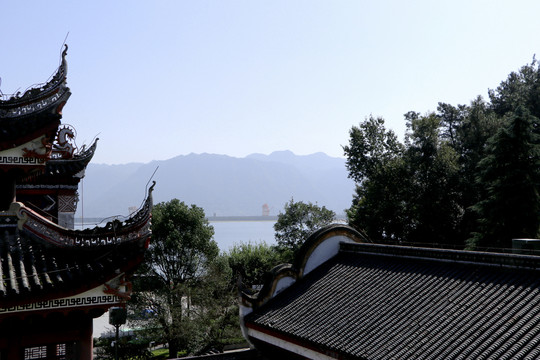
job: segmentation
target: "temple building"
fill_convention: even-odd
[[[74,230],[74,217],[78,200],[78,185],[96,149],[96,139],[91,146],[78,149],[74,142],[74,128],[61,122],[63,108],[71,94],[66,82],[67,70],[67,45],[58,70],[46,83],[32,87],[22,94],[0,96],[0,359],[92,359],[92,320],[100,316],[112,306],[123,306],[131,293],[130,275],[142,260],[150,238],[150,224],[152,201],[152,186],[142,207],[126,221],[115,220],[102,227],[82,230]]]
[[[262,289],[255,295],[244,289],[240,294],[241,324],[244,336],[259,353],[261,358],[270,359],[516,359],[540,359],[540,256],[491,253],[374,244],[352,228],[342,225],[332,225],[319,230],[308,239],[293,263],[276,267]]]

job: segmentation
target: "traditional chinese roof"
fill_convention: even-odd
[[[94,155],[97,147],[97,141],[100,139],[96,139],[92,145],[75,154],[70,158],[51,158],[46,162],[45,169],[42,173],[23,179],[17,185],[18,189],[27,187],[31,184],[51,184],[72,183],[77,184],[82,176],[82,174],[90,162]]]
[[[61,174],[74,175],[81,171],[85,169],[93,157],[97,146],[97,141],[100,139],[96,139],[92,145],[87,148],[83,148],[81,152],[75,153],[73,157],[65,159],[66,158],[53,158],[48,161],[45,172],[46,175],[52,175]]]
[[[38,85],[27,90],[22,94],[9,95],[0,97],[0,151],[17,147],[37,138],[44,135],[51,141],[56,133],[60,121],[62,108],[71,94],[69,89],[66,85],[67,65],[65,58],[67,51],[67,44],[62,54],[62,62],[54,76],[47,83]]]
[[[331,241],[337,237],[331,234],[336,230],[350,232],[345,242],[341,242],[336,252],[326,260],[321,258],[316,265],[305,271],[311,259],[325,241],[321,242],[301,261],[295,262],[305,264],[304,268],[288,267],[289,274],[268,282],[276,289],[270,296],[243,296],[244,328],[247,338],[260,348],[270,347],[287,350],[307,357],[353,359],[475,359],[482,358],[505,359],[536,359],[540,357],[540,257],[524,255],[488,253],[381,245],[355,242],[356,235],[353,230],[339,227],[316,234],[312,242],[322,235]]]
[[[152,201],[152,187],[143,207],[134,216],[123,222],[118,220],[110,222],[104,227],[82,230],[72,230],[64,228],[47,220],[20,203],[13,203],[9,211],[0,213],[0,289],[0,309],[24,304],[71,296],[93,288],[125,273],[129,273],[141,262],[150,237],[150,224]]]

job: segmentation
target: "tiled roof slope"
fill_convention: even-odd
[[[13,203],[9,211],[0,212],[0,309],[25,304],[70,296],[81,293],[102,284],[124,273],[130,273],[143,259],[151,234],[150,230],[153,184],[149,190],[147,198],[142,208],[135,214],[124,222],[117,220],[110,222],[105,226],[82,230],[70,230],[46,220],[30,209],[19,203]]]
[[[0,238],[0,307],[5,308],[23,304],[70,296],[88,290],[106,282],[135,266],[141,261],[146,239],[118,244],[83,248],[63,248],[52,246],[39,240],[25,232],[14,229],[4,231]]]
[[[299,344],[337,358],[376,359],[540,359],[540,257],[505,254],[492,254],[365,244],[342,244],[341,252],[244,318],[247,327],[289,342]]]

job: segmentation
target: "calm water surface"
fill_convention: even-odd
[[[221,251],[228,251],[230,247],[234,246],[235,244],[252,242],[253,243],[265,242],[270,245],[276,244],[274,236],[275,233],[273,227],[276,221],[210,221],[210,223],[214,228],[215,233],[214,238]]]

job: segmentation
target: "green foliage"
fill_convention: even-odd
[[[430,114],[411,119],[408,124],[410,131],[407,135],[409,145],[407,150],[404,154],[404,162],[408,164],[408,180],[406,184],[406,188],[409,199],[409,225],[406,229],[407,242],[432,243],[435,238],[440,243],[451,245],[456,235],[456,225],[459,221],[462,212],[457,191],[458,173],[458,155],[441,133],[442,123],[440,117],[435,114]]]
[[[512,237],[537,237],[540,223],[538,195],[539,190],[537,155],[540,142],[536,134],[540,134],[540,67],[534,58],[532,63],[511,74],[497,89],[489,91],[490,103],[478,96],[468,105],[438,104],[437,112],[424,115],[414,112],[406,113],[407,131],[403,145],[398,141],[395,135],[384,127],[384,119],[370,117],[351,129],[349,143],[344,149],[350,177],[358,183],[351,207],[347,212],[350,224],[365,231],[372,240],[403,244],[419,244],[463,248],[509,247]]]
[[[197,278],[204,270],[205,265],[219,255],[219,249],[217,244],[212,238],[214,234],[213,228],[205,218],[204,210],[194,205],[188,206],[176,198],[168,202],[155,205],[152,211],[152,242],[147,253],[147,264],[152,275],[160,279],[161,283],[173,288],[178,285],[183,284]]]
[[[442,119],[434,113],[422,116],[410,111],[406,116],[408,128],[405,145],[398,142],[393,134],[384,128],[384,121],[369,118],[354,129],[349,146],[343,147],[348,159],[348,167],[353,179],[361,178],[355,171],[364,168],[370,169],[358,184],[352,206],[347,212],[350,224],[364,230],[370,238],[395,243],[431,243],[437,240],[446,243],[451,242],[456,231],[455,226],[461,211],[457,199],[458,156],[446,138],[448,134],[442,134]],[[369,142],[370,146],[358,146],[358,139]],[[371,149],[387,149],[374,155]],[[352,165],[359,161],[367,161],[367,165]],[[444,230],[444,238],[441,238],[440,230]]]
[[[347,168],[349,172],[349,177],[357,182],[356,194],[353,199],[352,207],[347,211],[350,224],[362,228],[371,237],[377,239],[385,237],[388,241],[400,241],[405,231],[404,227],[407,222],[407,213],[402,200],[404,195],[402,191],[408,178],[406,165],[403,161],[405,146],[398,141],[397,137],[392,131],[385,128],[383,119],[371,116],[358,126],[351,129],[349,145],[344,147],[344,151],[347,157]]]
[[[161,348],[159,349],[153,350],[151,351],[152,357],[152,359],[160,360],[163,359],[167,359],[169,356],[169,349],[167,348]],[[178,355],[181,356],[180,352]]]
[[[505,81],[501,82],[497,89],[489,91],[489,96],[494,110],[498,115],[503,116],[514,111],[516,109],[521,106],[529,111],[532,116],[540,119],[540,65],[534,57],[531,63],[524,66],[517,72],[512,72]]]
[[[381,166],[389,161],[398,157],[402,153],[404,148],[393,131],[384,129],[384,119],[371,116],[357,127],[353,126],[350,132],[350,139],[349,146],[345,146],[344,149],[347,159],[346,165],[349,172],[349,177],[359,183],[374,176],[381,170]]]
[[[401,157],[396,157],[381,163],[377,171],[357,186],[356,191],[351,208],[346,211],[350,224],[364,230],[371,239],[384,239],[388,242],[402,242],[409,220],[409,213],[405,202],[408,179],[408,171],[405,163]]]
[[[292,199],[284,205],[284,212],[280,212],[276,223],[274,224],[275,236],[279,248],[289,260],[311,234],[320,228],[333,222],[335,218],[335,213],[324,206],[320,207],[316,204],[312,204],[311,202],[305,203],[301,201],[296,202]]]
[[[137,285],[142,285],[134,295],[130,304],[130,324],[146,329],[147,336],[160,343],[169,343],[170,357],[177,357],[178,350],[186,350],[190,353],[195,353],[216,340],[235,319],[236,313],[235,300],[230,286],[232,274],[226,259],[220,256],[218,246],[212,238],[214,233],[212,226],[207,221],[203,210],[195,205],[189,206],[176,199],[158,204],[153,208],[152,229],[153,235],[151,244],[147,252],[145,265],[138,277]]]
[[[538,120],[529,113],[523,106],[519,106],[516,111],[508,114],[504,125],[499,131],[488,143],[487,156],[482,159],[479,164],[480,173],[477,181],[485,187],[485,196],[472,208],[477,212],[479,220],[479,228],[468,242],[469,248],[511,248],[511,238],[534,238],[538,236],[540,225],[540,196],[539,192],[540,178],[540,138],[534,131],[534,125]]]
[[[249,287],[256,285],[263,285],[265,278],[265,274],[274,267],[285,261],[281,253],[277,251],[274,247],[270,246],[263,242],[254,244],[250,242],[237,244],[229,250],[228,257],[229,265],[236,277],[241,275],[243,284]]]
[[[136,335],[131,335],[127,336],[123,336],[119,337],[118,346],[118,358],[124,360],[132,359],[135,360],[148,360],[152,358],[152,355],[148,348],[149,343],[143,338],[139,337]],[[114,342],[115,338],[113,337],[101,337],[96,340],[94,346],[96,350],[95,355],[95,359],[102,360],[114,360],[116,355],[116,350]]]

